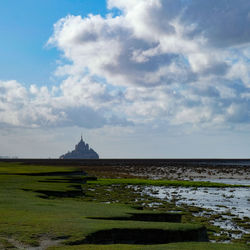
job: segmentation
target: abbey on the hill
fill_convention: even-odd
[[[61,156],[60,155],[60,159],[99,159],[99,155],[91,148],[90,148],[88,144],[84,142],[82,136],[80,142],[76,145],[75,146],[75,150],[72,151],[65,154]]]

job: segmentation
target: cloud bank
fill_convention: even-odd
[[[55,75],[63,79],[59,85],[48,88],[32,85],[28,88],[16,81],[0,81],[0,122],[2,126],[34,127],[75,126],[90,128],[99,128],[106,125],[117,126],[133,126],[144,124],[155,126],[155,124],[178,125],[190,124],[199,127],[222,127],[249,124],[250,116],[250,2],[246,0],[209,0],[107,0],[108,16],[92,15],[85,17],[70,15],[59,20],[54,26],[53,35],[48,39],[48,44],[57,48],[66,62],[58,66]]]

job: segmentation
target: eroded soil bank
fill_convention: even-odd
[[[81,243],[102,244],[157,244],[161,244],[173,242],[184,242],[191,241],[200,242],[204,242],[208,241],[207,233],[205,227],[199,229],[186,231],[180,231],[182,230],[175,231],[171,230],[151,229],[122,229],[102,230],[87,236],[86,239]]]

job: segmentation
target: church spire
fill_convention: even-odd
[[[83,141],[82,132],[81,134],[81,141]]]

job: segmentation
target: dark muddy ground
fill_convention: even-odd
[[[167,179],[190,180],[199,178],[212,179],[229,179],[250,180],[250,159],[108,159],[90,160],[86,159],[74,160],[50,159],[0,159],[0,161],[11,162],[21,162],[25,164],[47,166],[49,165],[54,166],[67,166],[78,167],[86,171],[101,174],[105,177],[116,177],[113,175],[124,177],[137,177],[159,179]]]

